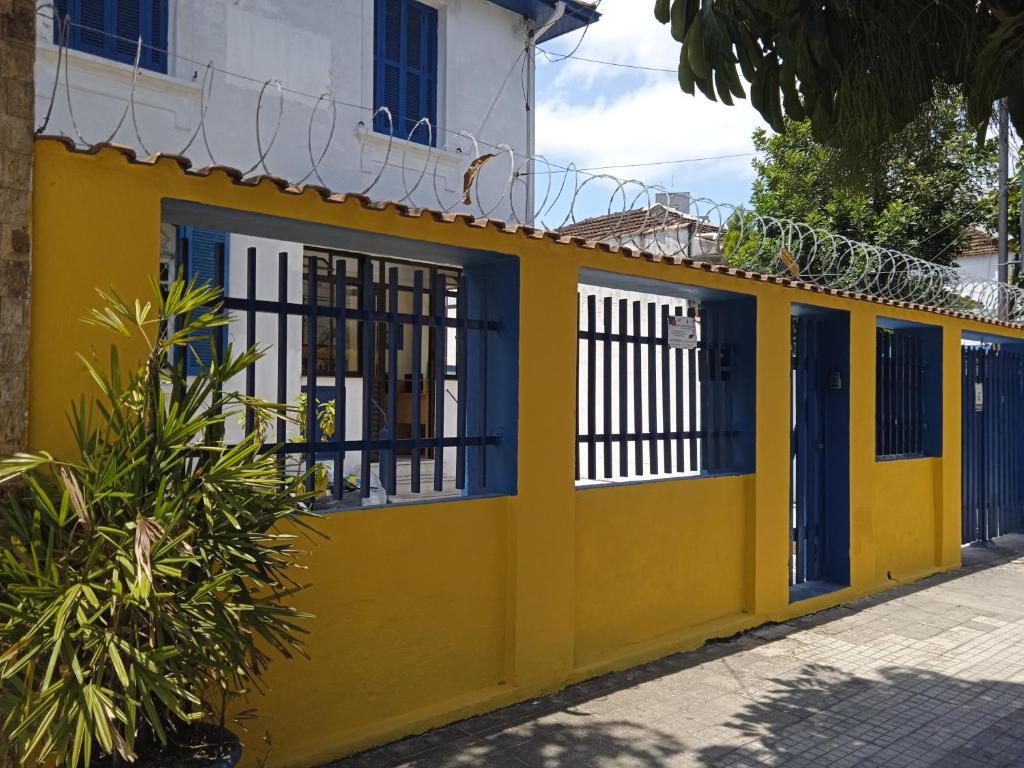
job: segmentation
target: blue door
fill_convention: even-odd
[[[849,584],[849,323],[847,313],[797,305],[794,312],[791,383],[791,443],[790,516],[791,534],[789,575],[792,601]]]

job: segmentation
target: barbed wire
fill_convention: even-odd
[[[357,191],[370,197],[382,192],[386,174],[389,184],[398,183],[401,194],[395,202],[447,212],[461,210],[492,218],[499,210],[510,222],[653,252],[668,259],[724,260],[732,265],[835,289],[1024,323],[1024,289],[970,276],[953,267],[932,263],[899,251],[854,240],[805,223],[761,215],[741,207],[692,196],[683,210],[670,204],[676,199],[665,186],[551,162],[541,154],[520,157],[508,143],[492,144],[467,131],[441,128],[425,116],[401,131],[391,110],[343,102],[329,92],[313,95],[286,86],[277,78],[261,80],[164,51],[159,52],[203,68],[199,86],[197,120],[184,147],[158,147],[145,140],[137,113],[137,92],[144,50],[155,51],[140,39],[127,41],[136,46],[124,107],[100,141],[113,142],[129,124],[136,147],[149,156],[155,150],[185,156],[199,139],[211,163],[219,164],[207,127],[217,77],[237,77],[258,86],[251,120],[257,155],[242,173],[274,175],[274,149],[280,145],[286,111],[298,109],[293,100],[307,99],[306,155],[309,167],[290,181],[298,183],[316,182],[335,191]],[[334,176],[326,162],[340,135],[340,107],[358,110],[363,116],[355,125],[356,132],[379,133],[386,138],[383,157],[370,183],[358,191],[344,188],[351,183],[351,171]],[[55,25],[57,61],[48,104],[36,132],[42,134],[54,123],[59,94],[62,89],[74,142],[90,147],[76,120],[68,42],[75,23],[67,17],[60,19],[52,3],[44,2],[36,10]],[[441,157],[450,164],[456,156],[462,163],[462,188],[446,194],[439,186]],[[577,211],[589,207],[601,189],[608,199],[601,215],[577,220]],[[322,145],[316,144],[314,127],[325,119],[329,123]],[[425,144],[412,141],[422,131],[427,135]],[[126,40],[103,30],[86,27],[92,31]],[[487,191],[481,180],[488,169]]]

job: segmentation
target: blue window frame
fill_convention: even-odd
[[[168,11],[169,0],[57,0],[56,7],[59,19],[54,22],[54,43],[60,44],[63,18],[70,17],[67,44],[70,48],[128,64],[134,63],[138,40],[141,36],[143,44],[139,67],[163,73],[167,73]]]
[[[391,122],[383,112],[374,118],[374,131],[388,133],[392,128],[396,137],[427,145],[437,145],[437,77],[438,17],[437,10],[415,0],[375,0],[374,108],[387,107],[392,117]],[[413,127],[423,118],[428,118],[431,126],[421,125],[413,132]]]
[[[227,282],[229,259],[227,233],[188,226],[179,227],[179,234],[187,260],[187,279],[196,278],[198,283],[211,283],[223,289]],[[186,372],[190,375],[198,374],[201,367],[208,367],[212,360],[212,342],[203,340],[191,344],[186,356]],[[226,349],[227,332],[221,334],[222,342],[219,358],[223,359]],[[219,275],[217,262],[218,258],[222,258]]]

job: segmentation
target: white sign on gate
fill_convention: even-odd
[[[984,402],[983,383],[979,382],[975,382],[974,389],[974,403],[975,411],[979,412],[983,410]]]
[[[697,347],[696,321],[694,317],[678,316],[669,316],[668,321],[668,329],[667,342],[669,347],[681,349],[693,349]]]

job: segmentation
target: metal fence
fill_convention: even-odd
[[[718,324],[708,321],[699,302],[581,285],[578,308],[578,365],[576,479],[578,484],[692,475],[710,471],[725,471],[736,462],[736,441],[740,433],[733,422],[730,389],[733,347]],[[669,319],[692,318],[696,328],[695,344],[686,349],[669,343]]]
[[[257,337],[257,319],[262,316],[277,319],[272,344],[278,351],[272,392],[257,391],[257,365],[247,367],[241,392],[294,406],[293,395],[299,388],[302,424],[295,428],[278,419],[267,448],[300,460],[307,468],[322,463],[331,479],[330,492],[335,502],[367,500],[378,483],[389,501],[395,494],[434,495],[452,491],[447,482],[453,473],[455,492],[465,493],[469,487],[468,468],[472,467],[474,489],[488,490],[488,446],[497,445],[502,438],[488,427],[488,346],[500,323],[489,315],[486,291],[472,295],[465,273],[455,268],[349,252],[307,250],[303,257],[303,300],[295,301],[289,290],[296,276],[287,251],[277,254],[276,299],[259,298],[257,260],[274,258],[250,246],[244,257],[244,295],[224,291],[223,303],[244,346],[267,346],[268,338]],[[193,274],[187,237],[180,237],[177,250],[178,269],[184,274]],[[225,286],[225,251],[219,243],[214,260],[216,284]],[[247,434],[258,428],[253,408],[245,410],[244,429]],[[301,348],[301,368],[290,367],[286,350]],[[355,479],[346,479],[346,462],[354,454],[359,463]],[[212,343],[224,350],[228,328],[217,328]],[[408,472],[407,482],[399,489],[399,465]],[[329,426],[322,418],[326,408],[332,413]],[[301,333],[296,333],[295,319],[301,320]]]
[[[925,376],[925,340],[919,336],[881,327],[876,333],[876,453],[879,458],[911,457],[924,455],[924,432],[926,424],[921,387]]]
[[[990,345],[973,344],[962,346],[962,467],[961,484],[963,509],[962,526],[962,543],[988,540],[999,535],[1024,530],[1024,433],[1020,428],[1024,421],[1024,351]]]

